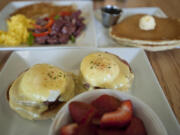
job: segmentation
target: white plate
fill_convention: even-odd
[[[76,43],[73,43],[69,42],[68,44],[64,45],[47,45],[35,46],[35,45],[30,47],[28,46],[9,47],[2,47],[0,44],[0,50],[17,50],[42,49],[47,49],[52,48],[56,49],[60,47],[86,47],[90,46],[95,47],[96,45],[96,36],[94,22],[93,5],[92,1],[56,1],[52,2],[49,2],[56,5],[72,5],[72,4],[77,6],[77,9],[80,9],[84,15],[85,17],[86,27],[85,31],[83,31],[81,35],[77,38]],[[0,13],[0,30],[7,30],[6,21],[6,20],[9,16],[12,13],[19,8],[23,7],[24,6],[36,3],[39,3],[36,1],[24,1],[20,2],[12,2],[7,5]]]
[[[107,48],[101,49],[103,48],[98,49],[88,48],[60,48],[55,50],[50,50],[52,49],[41,51],[36,50],[34,51],[18,51],[13,53],[9,58],[2,70],[0,77],[0,129],[2,135],[15,135],[24,134],[28,135],[37,134],[42,135],[48,134],[48,130],[51,122],[49,121],[38,121],[34,122],[25,120],[21,118],[13,111],[9,107],[8,103],[6,99],[6,91],[11,82],[16,79],[18,75],[26,69],[35,64],[40,63],[47,63],[52,64],[58,66],[67,71],[78,71],[80,63],[83,57],[92,52],[97,51],[106,51],[117,55],[129,62],[135,75],[135,79],[133,83],[132,87],[129,93],[139,98],[149,105],[159,117],[163,123],[166,128],[169,135],[176,135],[180,134],[180,126],[177,121],[161,88],[155,75],[145,54],[143,50],[136,48]]]
[[[95,22],[96,26],[97,40],[97,46],[100,47],[125,47],[122,45],[120,45],[116,42],[110,37],[109,38],[108,29],[103,26],[101,22],[101,13],[100,9],[99,9],[95,11],[95,15],[96,17]],[[120,21],[127,17],[128,16],[135,14],[141,13],[146,14],[154,15],[160,17],[167,17],[165,13],[159,8],[155,7],[145,7],[141,8],[124,8],[122,9],[123,11],[121,16],[119,20]],[[161,49],[160,47],[159,49]]]

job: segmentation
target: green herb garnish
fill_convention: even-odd
[[[54,20],[58,20],[60,17],[60,15],[56,15],[54,18]]]
[[[75,38],[72,34],[70,37],[70,40],[73,42],[71,43],[75,43]]]
[[[32,33],[33,32],[30,32],[27,40],[27,44],[31,46],[34,42],[34,37]]]

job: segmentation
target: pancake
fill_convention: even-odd
[[[139,22],[140,18],[144,16],[146,14],[135,14],[137,15],[133,15],[126,18],[118,24],[113,26],[109,29],[109,35],[119,43],[119,44],[126,45],[141,47],[147,50],[154,51],[156,51],[170,49],[174,48],[180,45],[180,22],[178,19],[168,18],[161,18],[153,16],[155,20],[156,24],[156,25],[155,29],[151,30],[143,30],[139,28]]]
[[[26,119],[32,120],[36,120],[47,119],[54,116],[55,114],[63,104],[74,96],[75,96],[75,84],[72,75],[66,72],[65,72],[59,68],[52,65],[46,64],[36,64],[26,71],[17,77],[17,78],[12,84],[9,89],[8,93],[9,103],[10,107],[15,111],[21,116]]]
[[[134,76],[130,67],[128,63],[117,56],[109,53],[99,52],[95,53],[90,54],[83,59],[81,63],[80,70],[82,81],[84,81],[84,84],[89,85],[90,89],[97,88],[107,88],[121,90],[128,90],[131,86]]]

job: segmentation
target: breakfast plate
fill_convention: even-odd
[[[17,50],[36,49],[42,49],[53,48],[55,49],[61,47],[83,47],[92,46],[92,47],[96,46],[96,35],[95,31],[93,9],[93,5],[91,1],[75,1],[77,2],[71,1],[55,1],[49,3],[54,5],[69,6],[73,6],[82,11],[82,15],[84,18],[85,19],[84,22],[86,26],[84,27],[86,27],[84,31],[82,31],[81,35],[78,36],[75,43],[69,41],[67,44],[63,44],[63,42],[61,45],[57,44],[43,45],[33,45],[29,46],[26,44],[25,44],[18,46],[1,46],[0,44],[0,50]],[[8,17],[18,9],[28,5],[39,3],[38,1],[23,1],[19,2],[12,2],[8,4],[5,8],[1,10],[0,15],[0,30],[7,30],[7,22]]]
[[[27,134],[25,135],[38,134],[47,134],[52,120],[38,121],[30,121],[20,118],[15,112],[10,109],[6,96],[7,90],[12,81],[16,79],[18,75],[24,71],[28,68],[35,64],[42,63],[46,63],[54,65],[66,71],[79,72],[80,63],[83,58],[90,53],[99,51],[112,53],[124,59],[129,63],[131,67],[135,77],[133,82],[132,87],[127,93],[136,97],[140,99],[150,106],[156,114],[157,114],[167,130],[168,134],[180,134],[180,126],[163,92],[153,71],[151,66],[145,53],[142,49],[136,48],[83,48],[60,48],[55,50],[53,49],[46,50],[18,51],[12,53],[2,70],[0,77],[0,85],[1,83],[0,92],[0,120],[1,134],[12,135]]]
[[[96,30],[100,31],[98,32],[97,33],[97,43],[98,47],[124,47],[123,43],[119,44],[109,36],[109,29],[106,28],[102,25],[101,20],[101,10],[99,9],[98,8],[95,12],[96,20],[95,18],[96,26]],[[125,8],[121,9],[124,11],[121,14],[119,21],[120,21],[129,16],[137,14],[146,14],[153,15],[155,16],[164,18],[167,17],[165,13],[159,8],[155,7],[144,7],[142,8]],[[167,47],[160,46],[150,47],[144,47],[139,45],[139,47],[141,47],[148,50],[152,51],[156,51],[165,50],[169,48]],[[168,49],[177,48],[175,47],[179,48],[178,44],[177,46],[173,45],[168,47],[170,48]]]

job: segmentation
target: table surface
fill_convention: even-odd
[[[174,112],[179,122],[180,122],[180,49],[175,49],[173,50],[166,51],[160,52],[146,52],[147,55],[154,71],[165,94]],[[118,5],[120,7],[124,7],[122,8],[129,7],[149,7],[154,6],[159,7],[164,11],[167,16],[172,17],[179,17],[180,19],[180,9],[179,4],[180,6],[180,0],[144,0],[146,1],[138,0],[95,0],[94,3],[94,8],[98,8],[102,6],[102,5],[109,4],[109,3]],[[0,71],[12,52],[8,51],[0,51]],[[10,2],[14,0],[0,0],[0,10]]]

